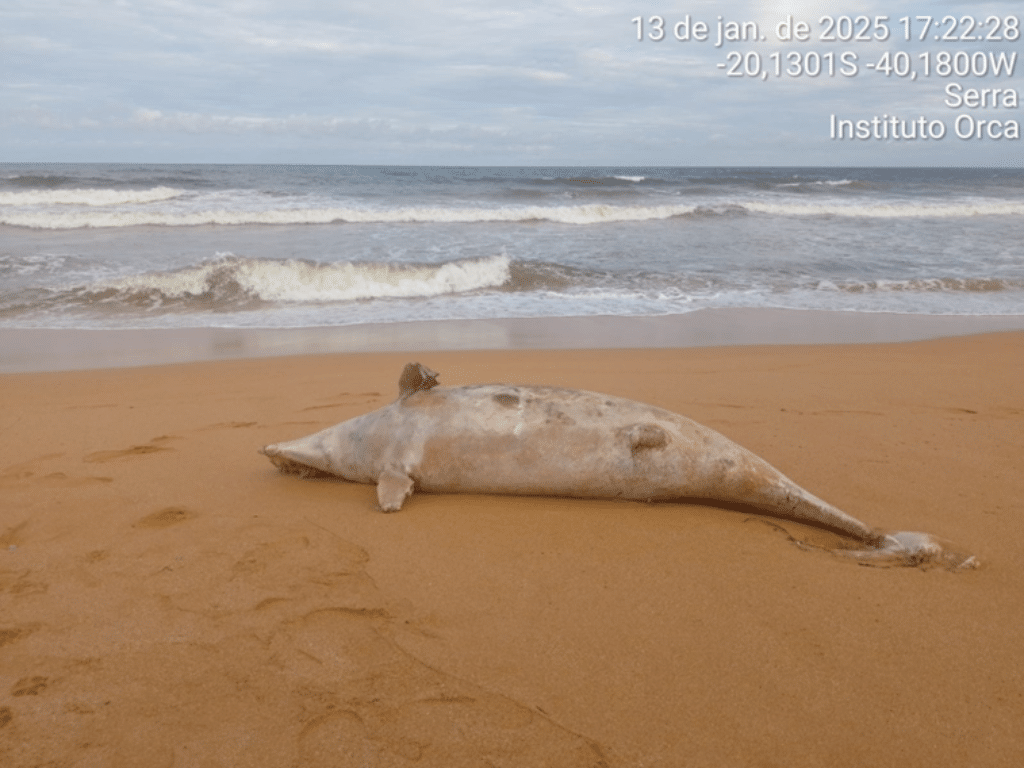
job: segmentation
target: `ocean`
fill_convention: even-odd
[[[234,165],[0,164],[0,328],[293,328],[457,319],[672,315],[708,308],[757,307],[942,315],[1024,315],[1024,169],[417,167]]]

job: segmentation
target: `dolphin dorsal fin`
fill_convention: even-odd
[[[405,366],[399,380],[399,400],[417,391],[430,389],[437,386],[438,373],[418,363],[410,363]]]

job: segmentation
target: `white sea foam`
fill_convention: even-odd
[[[846,203],[806,202],[792,202],[774,203],[758,201],[744,201],[741,206],[751,212],[782,216],[835,216],[869,218],[960,218],[978,216],[1018,216],[1024,214],[1024,203],[1012,201],[973,199],[952,203],[935,203],[928,201],[899,201],[865,204],[859,201]]]
[[[59,274],[65,267],[69,257],[60,254],[41,253],[37,254],[0,255],[0,275],[14,275],[25,276],[46,273]]]
[[[859,294],[903,292],[908,293],[933,293],[940,292],[963,293],[987,293],[1020,290],[1024,287],[1024,281],[1007,278],[979,277],[925,277],[898,279],[883,279],[847,281],[819,280],[808,286],[815,290],[832,291]]]
[[[185,190],[161,186],[148,189],[135,190],[95,189],[71,189],[37,190],[14,192],[0,192],[0,205],[19,206],[77,205],[84,206],[107,206],[150,203],[168,200],[181,196]]]
[[[211,225],[281,225],[347,223],[478,223],[543,221],[577,225],[662,220],[696,213],[751,212],[777,216],[829,216],[883,218],[957,218],[979,216],[1024,216],[1024,201],[966,198],[953,202],[914,200],[875,201],[769,200],[731,198],[699,204],[637,205],[610,205],[599,203],[563,206],[444,207],[416,206],[385,208],[337,206],[302,207],[291,202],[274,208],[260,208],[258,197],[234,195],[238,207],[182,207],[175,200],[172,207],[160,206],[158,200],[144,207],[127,205],[110,210],[88,210],[56,207],[46,210],[0,210],[0,224],[40,229],[115,228],[150,225],[175,227]],[[209,196],[207,202],[225,203],[224,196]],[[4,193],[7,194],[63,194],[67,193]],[[111,195],[125,195],[129,193],[110,191]],[[167,197],[176,191],[165,188]]]
[[[548,221],[570,224],[587,224],[664,219],[689,213],[695,209],[693,205],[615,206],[600,204],[586,204],[577,206],[537,206],[481,208],[408,207],[387,209],[336,207],[310,208],[279,208],[267,210],[237,210],[223,209],[180,212],[131,209],[127,210],[90,212],[68,211],[0,212],[0,224],[43,229],[101,228],[150,225],[173,226],[281,224],[374,223],[470,223]]]
[[[853,180],[829,180],[801,181],[780,183],[775,186],[780,188],[785,187],[796,187],[808,185],[825,186],[844,186],[857,183]]]
[[[249,259],[226,255],[216,261],[176,271],[139,274],[90,286],[87,293],[100,294],[113,290],[120,296],[142,294],[154,295],[160,299],[187,299],[191,297],[205,297],[213,301],[238,299],[238,295],[267,301],[312,303],[384,298],[415,298],[460,293],[501,285],[509,279],[510,259],[505,255],[435,264],[322,263],[290,260]]]
[[[646,177],[644,176],[629,176],[617,175],[612,177],[615,179],[637,183],[644,181]]]

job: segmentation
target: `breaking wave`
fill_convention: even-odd
[[[297,208],[277,208],[265,210],[232,210],[226,208],[186,212],[134,209],[111,211],[20,211],[0,212],[0,224],[41,229],[63,229],[121,227],[150,225],[165,226],[250,225],[254,224],[277,225],[349,223],[470,223],[547,221],[569,224],[587,224],[665,219],[690,213],[695,209],[693,205],[615,206],[600,204],[586,204],[574,206],[538,206],[479,208],[456,208],[419,206],[384,209],[339,207]]]
[[[0,204],[17,197],[27,208],[30,198],[46,198],[47,209],[0,210],[0,224],[37,229],[58,230],[85,228],[119,228],[145,225],[179,227],[210,225],[298,225],[306,224],[499,223],[549,222],[572,225],[585,225],[662,220],[722,214],[751,213],[778,217],[947,218],[1024,215],[1024,202],[974,199],[945,203],[926,201],[861,202],[723,201],[692,204],[612,205],[597,203],[555,206],[436,207],[422,206],[382,208],[334,206],[308,207],[291,204],[270,208],[254,205],[252,195],[239,207],[206,208],[174,199],[184,192],[169,187],[138,191],[73,190],[0,193]]]
[[[161,186],[149,189],[135,190],[100,189],[61,189],[8,192],[0,190],[0,205],[15,206],[39,206],[46,205],[71,206],[107,206],[151,203],[173,199],[185,194],[185,190]]]
[[[476,259],[468,259],[438,264],[328,263],[294,260],[253,259],[224,254],[209,262],[176,270],[143,273],[76,286],[40,296],[38,291],[31,291],[31,300],[24,296],[8,305],[3,314],[11,315],[40,310],[78,309],[191,312],[228,312],[244,309],[250,310],[271,304],[317,304],[391,298],[413,299],[466,293],[489,288],[499,288],[511,279],[510,259],[505,255]]]

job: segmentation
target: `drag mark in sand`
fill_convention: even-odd
[[[556,765],[566,768],[601,768],[608,765],[598,744],[566,729],[527,706],[423,664],[390,639],[395,620],[367,569],[368,551],[321,528],[259,525],[232,531],[228,539],[197,528],[189,542],[212,542],[192,549],[112,551],[93,566],[119,575],[95,598],[113,608],[128,600],[149,629],[126,645],[104,628],[93,604],[56,626],[43,627],[44,643],[59,649],[63,634],[89,638],[97,664],[83,665],[70,658],[47,658],[47,681],[59,675],[63,689],[89,692],[73,709],[16,712],[21,735],[9,754],[0,746],[0,762],[29,765],[46,759],[81,758],[83,742],[129,765],[154,764],[154,760],[262,766],[301,765],[305,768],[390,764],[469,765]],[[191,524],[206,526],[223,524],[212,516],[202,516]],[[142,520],[180,517],[163,510]],[[27,691],[41,682],[28,678],[17,684]]]
[[[398,618],[367,570],[371,558],[367,550],[318,525],[302,521],[248,524],[177,505],[149,510],[100,550],[93,541],[68,558],[49,558],[24,573],[0,573],[5,608],[0,635],[0,676],[6,679],[0,725],[17,731],[17,739],[0,739],[0,765],[74,764],[147,765],[207,764],[263,766],[460,765],[557,765],[561,768],[601,768],[608,765],[598,744],[561,726],[529,706],[420,662],[392,639]],[[11,592],[28,577],[62,586],[19,600]],[[24,525],[8,531],[7,538],[21,538]]]
[[[881,416],[885,416],[886,414],[879,412],[863,410],[855,410],[851,409],[845,410],[839,410],[835,409],[827,410],[810,411],[788,410],[784,408],[780,408],[780,412],[786,412],[800,415],[823,416],[846,415],[855,415],[860,416],[864,415]]]
[[[163,435],[152,439],[148,444],[136,445],[125,449],[100,451],[87,454],[82,460],[91,463],[103,463],[122,458],[141,456],[158,452],[174,450],[172,448],[156,444],[166,441],[180,438],[170,435]]]
[[[255,426],[259,423],[255,421],[230,421],[228,422],[221,422],[203,427],[194,431],[201,431],[225,429],[235,429],[246,428]]]
[[[42,481],[66,487],[76,487],[89,485],[102,484],[113,482],[113,478],[105,476],[72,477],[63,472],[54,472],[39,479]]]
[[[348,407],[363,406],[378,403],[381,397],[381,393],[377,392],[351,393],[343,392],[334,396],[332,399],[340,400],[340,402],[332,402],[320,405],[315,405],[302,408],[301,412],[324,409]]]

